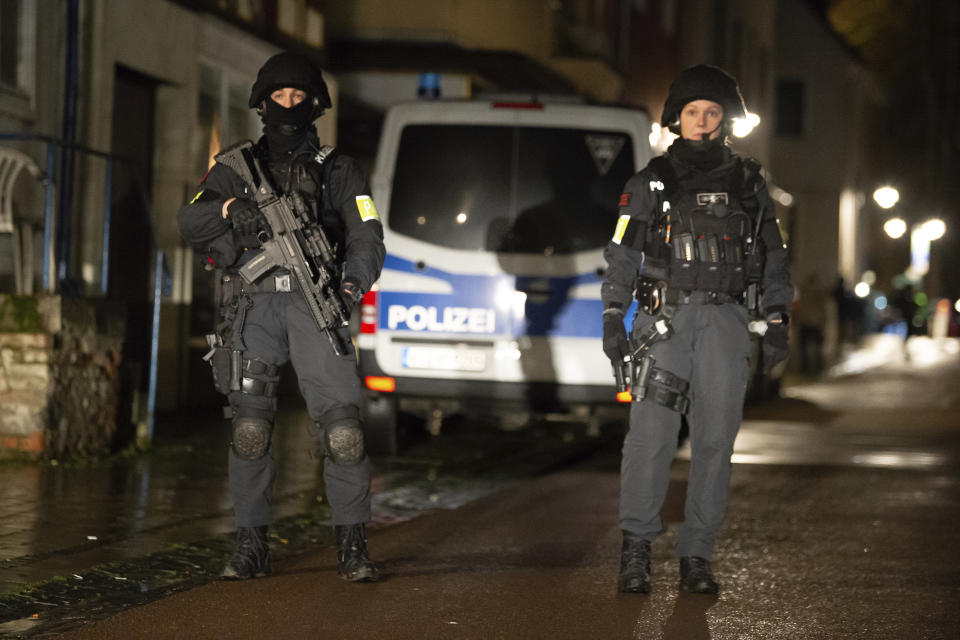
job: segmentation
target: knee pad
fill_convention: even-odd
[[[265,456],[269,449],[272,430],[272,423],[264,418],[240,415],[234,418],[232,428],[232,446],[235,453],[239,458],[246,460],[255,460]]]
[[[356,418],[344,418],[322,425],[317,425],[323,434],[325,454],[335,463],[351,465],[360,463],[364,459],[365,455],[363,432],[360,421]]]

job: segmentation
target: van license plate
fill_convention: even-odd
[[[401,366],[405,368],[418,369],[452,370],[465,371],[483,371],[486,367],[486,353],[480,350],[427,347],[404,347],[401,351]]]

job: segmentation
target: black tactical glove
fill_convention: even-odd
[[[269,224],[262,212],[258,209],[256,204],[251,200],[244,198],[237,198],[227,206],[227,218],[235,230],[244,236],[257,236],[260,231],[266,231],[269,235]]]
[[[341,287],[341,298],[348,314],[350,314],[355,305],[362,299],[363,293],[357,285],[349,281],[344,281]]]
[[[767,329],[763,337],[762,346],[763,368],[764,373],[770,373],[775,366],[787,359],[789,351],[788,342],[788,325],[784,322],[768,322]]]
[[[603,351],[614,364],[620,364],[629,351],[625,326],[623,322],[623,313],[618,310],[612,309],[604,312],[603,317]]]

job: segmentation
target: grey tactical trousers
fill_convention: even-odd
[[[654,345],[650,351],[656,366],[689,381],[691,403],[687,416],[690,432],[691,458],[686,497],[684,520],[678,531],[676,552],[678,556],[699,556],[709,559],[724,517],[728,494],[733,446],[742,418],[742,408],[748,379],[751,343],[747,327],[747,310],[739,304],[691,304],[678,304],[672,320],[675,333],[670,339]],[[670,467],[676,453],[681,417],[679,413],[648,400],[631,404],[629,430],[622,448],[620,514],[621,528],[652,542],[663,530],[660,514],[669,482]],[[645,331],[654,320],[640,312],[635,322],[634,331]]]
[[[360,408],[362,400],[361,386],[356,367],[356,355],[349,340],[349,328],[340,329],[341,343],[347,346],[348,352],[339,357],[335,355],[324,332],[318,329],[301,295],[295,291],[282,293],[253,293],[253,307],[248,310],[243,329],[243,338],[247,349],[243,358],[257,358],[269,364],[280,366],[290,360],[297,375],[299,387],[312,421],[323,423],[325,414],[340,411],[344,407]],[[229,454],[229,487],[238,527],[253,527],[269,524],[271,520],[271,495],[275,461],[270,453],[256,460],[246,460],[237,456],[231,446]],[[368,522],[371,518],[369,461],[366,457],[358,464],[336,464],[328,457],[323,459],[323,477],[334,526]],[[274,413],[277,399],[234,392],[230,396],[230,404],[235,410],[241,407]]]

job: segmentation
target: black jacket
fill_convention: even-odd
[[[313,133],[292,153],[285,158],[270,157],[263,136],[254,150],[269,169],[279,190],[283,191],[289,183],[299,190],[310,201],[331,242],[337,245],[344,281],[350,281],[366,292],[378,278],[384,259],[383,230],[379,218],[370,214],[370,187],[365,177],[353,158],[335,152],[320,165],[314,160],[321,147]],[[218,267],[239,267],[259,252],[259,244],[255,238],[241,237],[222,216],[222,205],[230,198],[251,197],[250,187],[231,169],[217,162],[200,182],[201,191],[180,210],[178,219],[181,236],[212,265]],[[304,171],[294,171],[295,178],[287,181],[292,158]]]
[[[794,295],[789,275],[787,253],[777,226],[774,206],[763,180],[759,176],[755,186],[757,200],[762,214],[759,236],[760,248],[766,255],[761,284],[763,294],[762,305],[765,316],[776,312],[787,313]],[[601,290],[604,309],[613,307],[626,309],[631,303],[637,278],[644,270],[644,255],[641,242],[623,242],[624,229],[619,227],[614,240],[608,243],[604,253],[608,266]],[[620,216],[630,216],[625,228],[633,226],[635,232],[641,233],[658,221],[659,195],[651,184],[660,181],[650,165],[628,180],[621,198],[619,212]],[[724,149],[724,160],[713,169],[705,172],[683,163],[668,149],[667,154],[681,190],[694,192],[725,191],[732,171],[742,171],[742,165],[728,149]]]

